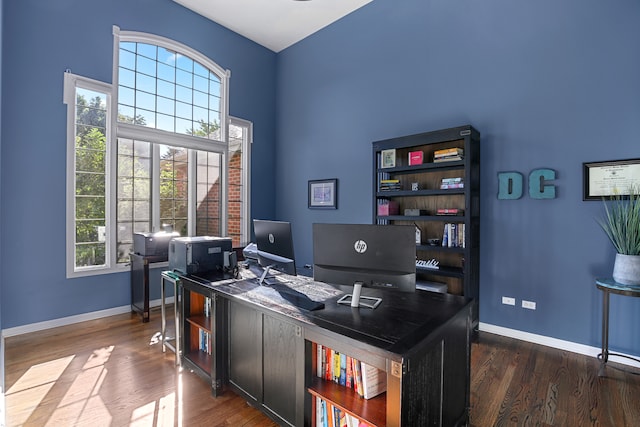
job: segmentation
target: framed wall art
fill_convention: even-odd
[[[635,188],[637,193],[640,189],[640,159],[623,160],[583,163],[583,188],[584,186],[583,200],[600,200],[604,197],[617,196],[629,196],[631,188]]]
[[[337,209],[337,179],[325,179],[323,180],[309,180],[308,185],[308,208],[323,209]]]

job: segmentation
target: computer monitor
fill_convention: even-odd
[[[256,239],[258,264],[264,269],[258,283],[262,285],[271,269],[274,269],[283,273],[291,275],[296,275],[295,259],[293,245],[291,226],[290,222],[263,220],[253,219],[255,239]]]
[[[314,280],[333,284],[354,286],[353,294],[344,296],[337,302],[355,307],[375,308],[381,303],[381,299],[361,296],[362,287],[380,288],[408,292],[415,292],[416,271],[415,264],[416,254],[415,227],[408,225],[337,224],[317,224],[313,225],[313,268]]]

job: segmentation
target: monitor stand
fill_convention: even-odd
[[[373,297],[363,296],[362,297],[361,293],[363,282],[355,282],[353,291],[352,295],[345,295],[336,302],[339,304],[349,305],[352,307],[358,307],[375,309],[382,301],[382,299]]]
[[[263,272],[261,276],[258,280],[258,284],[260,285],[264,285],[263,284],[267,278],[269,271],[274,265],[268,265],[270,266],[263,267]],[[274,277],[269,277],[272,278]]]
[[[273,264],[262,268],[264,269],[258,281],[259,286],[268,286],[280,283],[285,283],[285,281],[281,279],[279,280],[273,275],[269,275],[270,269],[274,267],[277,264]]]

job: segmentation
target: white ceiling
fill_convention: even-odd
[[[286,0],[173,0],[199,14],[276,52],[280,51],[290,46],[366,4],[373,0],[310,0],[306,1]]]

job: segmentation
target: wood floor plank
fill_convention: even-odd
[[[272,427],[278,424],[229,390],[215,399],[206,381],[187,370],[181,370],[174,365],[173,352],[162,353],[158,335],[160,327],[159,312],[152,311],[151,322],[141,323],[139,316],[126,314],[13,337],[6,338],[5,373],[7,426],[91,426],[169,426]],[[599,362],[594,358],[481,332],[479,341],[472,345],[471,376],[470,425],[474,427],[517,426],[579,426],[630,427],[640,426],[640,376],[607,367],[605,378],[597,377]]]

